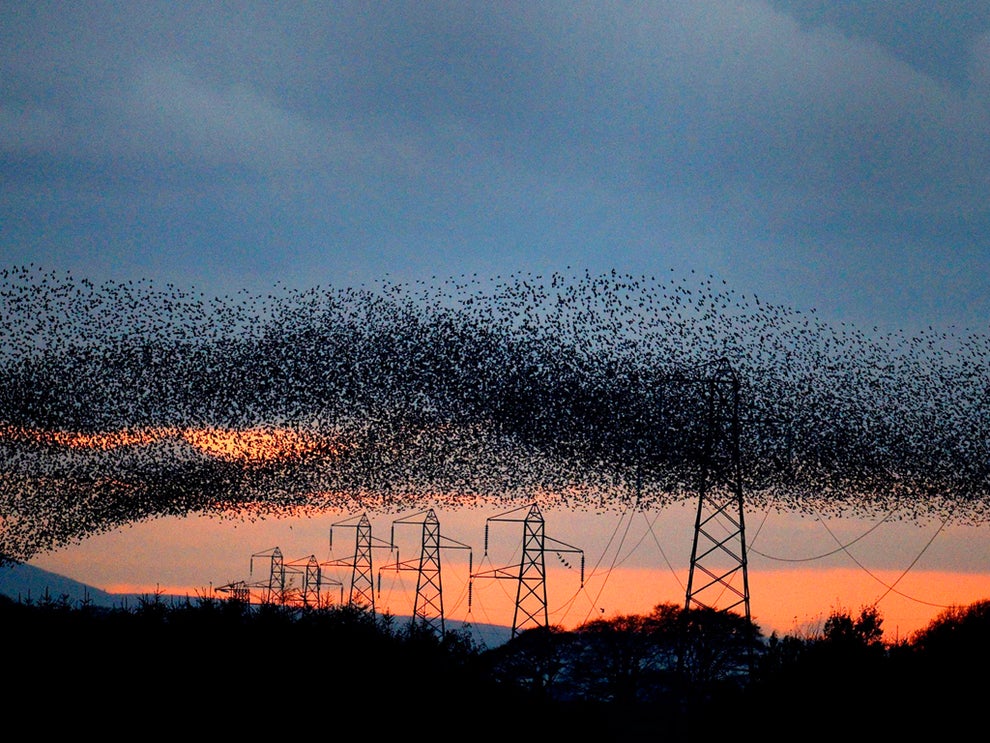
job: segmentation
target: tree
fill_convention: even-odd
[[[669,604],[656,606],[649,618],[654,625],[654,631],[676,640],[678,667],[687,684],[707,686],[717,682],[745,679],[763,645],[759,641],[762,636],[758,627],[741,615],[734,612],[704,608],[683,609]]]
[[[669,665],[669,658],[665,658],[662,644],[657,644],[658,637],[653,631],[654,623],[647,617],[640,615],[625,615],[610,619],[597,619],[576,628],[568,675],[572,695],[591,700],[628,704],[651,696],[650,691],[657,686],[658,677]]]
[[[560,627],[552,626],[531,628],[520,633],[503,645],[488,652],[491,671],[495,679],[501,683],[517,686],[538,697],[552,698],[555,685],[566,664],[562,653],[563,641],[567,636]]]
[[[871,648],[882,647],[883,621],[882,616],[875,605],[861,607],[859,618],[853,619],[847,612],[834,610],[825,621],[822,640],[837,646],[855,646],[863,648]]]
[[[973,603],[966,607],[951,607],[943,611],[925,628],[912,635],[912,645],[917,652],[933,657],[938,656],[946,659],[970,657],[980,657],[985,661],[990,655],[990,600],[982,600]]]

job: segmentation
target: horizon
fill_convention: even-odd
[[[990,540],[986,539],[987,525],[908,524],[851,517],[821,521],[794,514],[776,524],[771,517],[750,549],[748,566],[752,619],[766,635],[813,635],[834,610],[857,616],[861,609],[875,605],[883,619],[885,640],[901,638],[923,628],[945,610],[990,597]],[[254,598],[262,594],[260,587],[268,578],[264,552],[278,545],[287,562],[315,555],[320,563],[348,556],[350,533],[332,554],[328,549],[330,517],[241,521],[192,516],[133,524],[33,559],[29,563],[114,594],[153,594],[157,592],[194,597],[240,580],[255,585]],[[684,606],[694,505],[683,503],[679,513],[653,514],[653,527],[646,528],[649,514],[577,514],[569,523],[567,514],[552,510],[545,513],[547,535],[588,542],[597,553],[585,555],[585,584],[581,587],[577,559],[547,550],[545,563],[550,623],[572,628],[590,619],[649,613],[660,602]],[[470,579],[467,562],[456,549],[443,559],[445,617],[454,621],[472,621],[511,627],[514,607],[513,581]],[[378,611],[410,615],[415,597],[415,571],[383,570],[394,556],[374,557]],[[439,513],[445,534],[457,539],[471,533],[480,540],[483,512]],[[500,558],[520,554],[513,535],[492,534],[487,567],[504,566]],[[347,600],[350,577],[347,567],[324,568],[323,579],[332,579],[333,600]],[[400,556],[406,560],[416,556],[417,545],[400,546]],[[634,544],[611,541],[620,528]],[[376,529],[383,530],[388,516],[372,517]],[[475,574],[482,569],[480,552],[472,558]],[[466,601],[469,582],[473,584],[470,613]]]
[[[837,605],[880,602],[897,633],[945,605],[982,592],[990,565],[990,376],[990,4],[800,0],[666,0],[661,3],[499,3],[395,0],[385,12],[363,3],[229,4],[151,2],[0,4],[0,545],[0,555],[54,566],[101,586],[188,586],[243,578],[253,554],[279,544],[292,556],[320,551],[324,539],[295,518],[299,513],[374,514],[376,532],[390,515],[436,504],[451,534],[478,544],[481,526],[455,512],[464,505],[540,502],[550,534],[587,551],[591,589],[573,589],[574,572],[548,552],[561,617],[639,608],[660,596],[683,601],[695,525],[677,506],[721,488],[744,497],[748,535],[722,520],[705,538],[730,534],[748,549],[753,616],[788,630]],[[508,581],[490,581],[476,596],[479,614]],[[244,515],[238,530],[195,516]],[[811,588],[820,592],[821,607],[797,603]]]

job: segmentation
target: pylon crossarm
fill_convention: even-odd
[[[215,587],[213,592],[228,593],[236,593],[244,589],[248,588],[248,584],[244,581],[236,581],[227,584]]]
[[[534,521],[538,521],[542,524],[542,519],[539,515],[539,509],[534,503],[526,506],[521,506],[499,514],[487,518],[485,523],[484,544],[484,553],[486,557],[488,552],[489,534],[489,529],[491,522],[496,521],[523,523],[527,525]],[[521,511],[526,509],[527,515],[523,518],[509,518],[510,515]]]
[[[391,552],[396,549],[388,542],[377,537],[371,537],[369,546],[373,548],[387,549]]]
[[[580,574],[580,580],[582,588],[584,583],[585,559],[584,551],[580,548],[569,545],[553,538],[544,536],[544,542],[548,548],[552,549],[555,553],[573,553],[581,555]],[[557,546],[552,546],[546,543],[552,542]]]
[[[392,520],[393,525],[398,524],[421,524],[423,520],[415,520],[417,517],[426,515],[430,513],[433,509],[425,509],[425,510]]]
[[[552,542],[557,546],[552,548],[559,552],[564,552],[583,553],[582,549],[565,543],[551,537],[544,536],[544,542],[548,543]]]
[[[496,568],[474,574],[470,576],[472,579],[479,578],[487,578],[519,580],[518,565]],[[511,569],[513,572],[509,572]]]
[[[363,514],[356,514],[337,521],[331,524],[331,529],[335,526],[357,526],[357,523],[349,523],[355,521],[361,522],[360,521],[366,518],[366,514],[362,513]]]
[[[336,522],[332,523],[329,532],[329,546],[332,551],[333,545],[333,528],[339,526],[347,526],[357,528],[361,525],[358,523],[348,523],[356,519],[360,521],[366,519],[366,514],[362,514],[349,517]]]
[[[395,541],[395,525],[424,525],[430,517],[435,522],[436,520],[433,509],[427,509],[416,513],[396,519],[392,520],[390,546],[394,549]],[[423,516],[427,518],[419,519],[420,516]]]
[[[294,574],[299,574],[304,573],[306,569],[318,565],[315,556],[311,555],[305,558],[299,558],[284,562],[283,564],[287,572]]]
[[[346,526],[354,528],[358,531],[358,539],[362,531],[367,532],[369,541],[369,546],[374,547],[382,547],[392,550],[392,545],[377,537],[371,536],[371,525],[365,512],[360,515],[347,518],[331,524],[329,535],[329,546],[332,551],[333,533],[334,526]],[[348,523],[356,519],[358,523]]]
[[[445,543],[440,545],[442,548],[453,549],[465,549],[472,550],[471,546],[449,538],[443,535],[438,538]]]
[[[438,546],[442,549],[465,549],[469,551],[469,560],[468,573],[471,574],[473,570],[473,548],[468,545],[449,539],[446,537],[441,536],[440,541],[452,542],[453,544],[442,543]]]
[[[384,570],[392,570],[396,571],[405,570],[419,570],[420,562],[417,558],[413,560],[398,561],[378,567],[379,576]]]
[[[275,547],[252,554],[249,563],[249,575],[253,575],[253,562],[255,558],[266,557],[272,559],[281,558],[281,552],[279,547],[275,545]]]
[[[524,505],[496,515],[488,517],[485,521],[505,521],[516,522],[525,521],[527,518],[507,518],[512,514],[517,513],[522,510],[531,511],[532,507],[531,505]]]

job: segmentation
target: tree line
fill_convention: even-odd
[[[138,735],[150,729],[180,734],[186,726],[249,737],[324,734],[401,735],[442,739],[471,735],[484,738],[569,735],[578,739],[700,741],[735,735],[745,740],[860,739],[891,735],[960,734],[986,728],[983,711],[990,657],[990,599],[945,610],[924,629],[900,641],[884,642],[880,610],[865,606],[858,614],[836,609],[815,633],[765,637],[758,626],[733,612],[659,604],[648,614],[595,619],[569,631],[554,626],[527,630],[491,648],[473,640],[470,627],[438,633],[425,622],[402,620],[349,604],[304,608],[203,597],[174,600],[151,594],[130,608],[106,608],[62,597],[20,601],[0,596],[0,618],[5,644],[3,704],[10,720],[43,702],[51,714],[35,715],[39,731],[74,733],[89,728]]]

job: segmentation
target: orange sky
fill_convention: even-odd
[[[855,613],[878,600],[888,639],[904,636],[927,625],[944,608],[990,597],[990,528],[944,523],[907,524],[894,519],[828,519],[773,513],[746,513],[751,616],[767,634],[815,632],[833,609]],[[343,525],[361,514],[326,514],[317,516],[244,521],[193,516],[163,518],[136,524],[36,558],[33,564],[113,593],[173,593],[196,596],[227,583],[262,581],[265,561],[251,556],[278,547],[288,562],[314,557],[325,564],[345,560],[353,553],[355,531]],[[647,612],[659,602],[684,603],[692,545],[695,503],[680,503],[657,513],[586,513],[543,511],[546,537],[582,551],[586,565],[583,586],[578,555],[549,549],[546,554],[549,621],[569,628],[594,617]],[[504,509],[438,512],[444,537],[470,546],[474,564],[469,568],[464,549],[443,553],[444,608],[447,618],[512,625],[516,585],[511,581],[468,577],[497,567],[513,569],[520,561],[522,525],[492,522],[488,555],[484,551],[485,522]],[[143,443],[162,436],[180,436],[205,454],[233,461],[251,462],[292,457],[328,443],[320,437],[274,426],[246,429],[148,429],[91,435],[6,428],[0,435],[37,439],[64,446],[102,449]],[[399,615],[412,613],[416,571],[384,571],[375,609]],[[375,568],[419,555],[420,532],[404,526],[395,536],[399,556],[373,549]],[[377,543],[390,542],[392,522],[406,514],[369,514]],[[339,567],[324,567],[324,577],[350,588],[350,570]],[[469,582],[473,584],[470,611],[467,600]],[[333,550],[328,535],[336,522]]]
[[[241,429],[219,428],[185,428],[163,427],[139,428],[94,433],[20,428],[5,426],[0,429],[0,438],[23,439],[73,448],[103,450],[146,444],[167,437],[179,437],[204,454],[227,461],[253,463],[297,457],[318,448],[327,449],[329,445],[324,436],[290,428],[271,426],[259,426]]]
[[[793,514],[748,514],[750,613],[766,634],[803,634],[818,629],[833,609],[857,611],[878,600],[887,639],[901,638],[927,625],[943,608],[990,597],[990,528],[935,523],[910,525],[892,520],[832,519],[826,523]],[[267,578],[267,557],[251,557],[278,546],[287,561],[314,557],[321,562],[345,559],[354,553],[354,514],[327,514],[305,518],[242,521],[191,516],[142,522],[36,558],[31,563],[111,592],[162,592],[194,596],[235,581],[259,582]],[[569,628],[595,617],[647,612],[658,602],[684,603],[693,531],[694,506],[686,503],[652,514],[543,512],[546,536],[584,551],[585,573],[582,587],[579,554],[546,550],[549,621]],[[483,623],[512,624],[516,582],[478,578],[470,582],[467,550],[442,551],[445,617]],[[489,525],[489,552],[484,554],[484,523],[500,510],[437,511],[442,536],[470,546],[474,573],[520,563],[522,524],[494,522]],[[387,549],[377,547],[371,552],[381,588],[376,587],[376,610],[403,616],[412,612],[417,572],[381,569],[398,558]],[[394,530],[400,561],[417,557],[422,533],[412,526]],[[407,514],[370,515],[375,543],[389,544],[393,521]],[[336,579],[349,591],[350,568],[325,567],[323,573],[334,601],[340,599]],[[467,604],[468,582],[473,583],[470,613]],[[334,530],[332,551],[329,536],[332,524]]]

